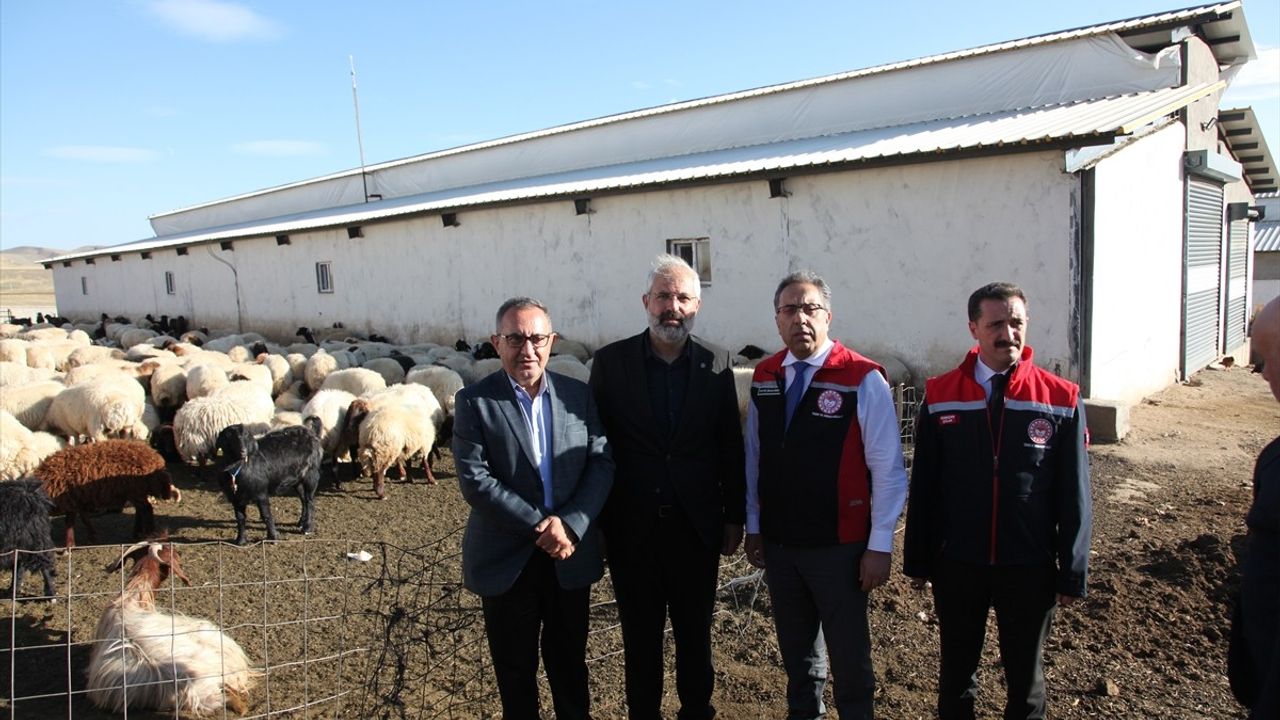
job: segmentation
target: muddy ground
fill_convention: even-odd
[[[459,587],[458,542],[467,510],[457,490],[448,453],[435,467],[439,485],[391,483],[387,501],[377,501],[367,480],[349,483],[343,493],[324,486],[319,498],[316,535],[303,541],[296,531],[299,501],[282,497],[274,503],[284,542],[236,548],[219,542],[235,537],[232,511],[197,470],[173,468],[184,502],[159,506],[159,516],[179,545],[192,586],[165,587],[160,604],[219,622],[266,671],[249,715],[280,714],[297,717],[496,717],[497,705],[476,599]],[[1224,676],[1230,598],[1236,586],[1253,458],[1280,429],[1280,412],[1260,376],[1240,367],[1201,372],[1190,384],[1171,388],[1132,409],[1133,431],[1123,443],[1092,448],[1095,515],[1091,593],[1087,599],[1058,615],[1046,656],[1052,718],[1241,718]],[[93,629],[101,610],[121,589],[122,575],[103,571],[120,546],[82,547],[59,557],[58,602],[4,601],[0,648],[1,707],[15,718],[102,717],[82,694]],[[715,701],[723,718],[783,717],[783,681],[766,592],[740,556],[726,561],[715,630],[718,682]],[[897,575],[871,598],[871,619],[878,680],[877,714],[886,718],[931,718],[937,661],[937,630],[931,600]],[[590,652],[595,715],[604,718],[623,717],[620,638],[607,578],[596,586]],[[1004,694],[992,635],[984,659],[980,708],[986,717],[996,717]],[[96,518],[101,543],[128,542],[133,510]],[[250,521],[251,540],[263,538],[263,525]],[[373,556],[365,562],[346,558],[362,550]],[[670,691],[665,705],[673,718],[676,706]]]

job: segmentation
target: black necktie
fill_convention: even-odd
[[[1008,378],[1008,374],[995,374],[990,378],[991,390],[988,400],[988,406],[990,411],[990,415],[993,421],[1001,416],[1004,407],[1005,391]]]

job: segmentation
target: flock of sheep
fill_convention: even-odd
[[[380,499],[386,496],[385,478],[392,465],[407,479],[406,463],[421,461],[432,483],[431,452],[449,440],[456,391],[501,367],[492,346],[399,345],[356,337],[343,329],[299,330],[300,343],[280,344],[257,334],[189,332],[173,338],[150,328],[105,318],[99,323],[34,326],[0,325],[0,563],[14,570],[9,596],[17,600],[26,571],[43,576],[45,596],[54,596],[51,515],[65,515],[65,545],[74,546],[77,518],[96,541],[89,516],[131,504],[135,507],[135,537],[148,538],[156,532],[152,500],[181,501],[166,469],[170,463],[215,464],[221,489],[237,519],[237,543],[246,543],[246,508],[256,504],[271,540],[277,538],[269,497],[295,493],[302,501],[301,531],[311,533],[315,524],[315,493],[323,469],[343,460],[357,463]],[[234,642],[208,621],[171,615],[155,607],[153,590],[171,573],[184,580],[174,547],[152,540],[124,553],[135,561],[127,586],[100,619],[89,669],[90,700],[108,710],[155,708],[196,715],[240,708],[255,678]],[[587,348],[564,340],[549,364],[551,370],[585,380],[589,374]],[[178,672],[174,654],[183,656],[184,667],[209,669]]]

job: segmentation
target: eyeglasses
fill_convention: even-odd
[[[650,296],[654,300],[665,303],[675,300],[682,304],[687,304],[698,299],[698,297],[683,293],[675,294],[668,292],[650,293]]]
[[[496,336],[504,341],[507,347],[513,349],[521,349],[528,342],[532,344],[535,349],[539,349],[546,346],[553,336],[552,334],[543,334],[525,335],[518,333]]]
[[[787,317],[793,317],[798,313],[802,313],[806,316],[811,318],[816,316],[820,312],[828,309],[820,304],[812,303],[806,303],[804,304],[789,304],[780,306],[776,308],[777,314]]]

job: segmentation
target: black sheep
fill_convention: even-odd
[[[476,360],[487,359],[494,359],[500,357],[493,344],[489,341],[485,341],[476,347],[473,354]]]
[[[295,335],[304,339],[308,343],[315,345],[319,344],[311,330],[308,327],[304,326],[297,329]]]
[[[54,506],[38,479],[21,479],[0,484],[0,565],[14,570],[8,597],[17,599],[25,572],[40,572],[43,577],[45,597],[52,597],[54,593],[53,579],[54,569],[50,514]]]
[[[216,447],[221,453],[220,486],[234,508],[237,524],[236,545],[246,544],[246,510],[251,501],[255,503],[266,526],[268,540],[278,540],[278,535],[271,511],[270,496],[297,493],[302,501],[302,513],[299,525],[305,535],[314,531],[314,502],[320,475],[322,454],[321,442],[315,433],[304,427],[286,427],[256,438],[243,425],[237,424],[224,429],[216,439]]]

